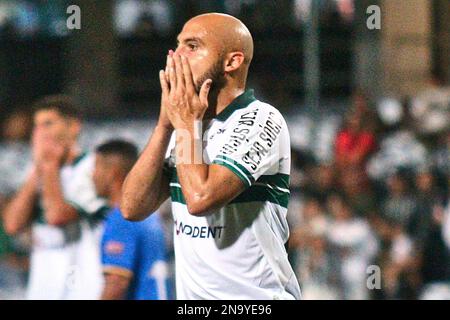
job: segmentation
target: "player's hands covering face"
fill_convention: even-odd
[[[160,78],[163,100],[167,102],[163,104],[163,108],[166,113],[167,117],[175,129],[183,128],[188,129],[192,128],[195,121],[201,121],[208,107],[208,96],[212,81],[211,79],[206,80],[202,85],[199,93],[196,92],[191,70],[188,60],[183,56],[170,51],[167,61],[167,66],[165,71],[160,70]]]
[[[35,167],[42,169],[49,166],[61,166],[65,151],[64,147],[54,139],[50,137],[40,130],[36,128],[33,132],[32,141],[32,146],[33,156]]]

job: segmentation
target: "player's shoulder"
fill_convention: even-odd
[[[274,106],[269,103],[256,99],[243,108],[237,111],[233,117],[235,122],[255,121],[255,123],[264,123],[270,119],[285,126],[285,120],[283,116],[279,110]]]
[[[78,170],[82,171],[86,170],[88,171],[93,169],[95,161],[95,154],[91,152],[86,151],[82,151],[84,152],[79,153],[71,163],[66,166],[67,167],[72,169],[73,170]]]

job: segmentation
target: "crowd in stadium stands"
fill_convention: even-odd
[[[319,161],[311,154],[302,150],[294,150],[291,211],[291,258],[299,276],[306,299],[381,299],[450,298],[450,228],[449,224],[450,214],[449,193],[450,171],[450,88],[434,87],[415,97],[396,104],[388,103],[392,117],[388,120],[385,113],[378,113],[366,105],[363,95],[355,95],[354,102],[336,133],[333,146],[334,155],[330,161]],[[381,290],[368,290],[367,278],[372,274],[372,265],[381,269]]]
[[[355,93],[344,117],[326,118],[312,126],[301,126],[309,121],[305,115],[288,119],[292,140],[291,198],[288,214],[291,230],[289,245],[289,257],[300,281],[305,299],[407,299],[450,298],[450,161],[450,89],[433,83],[433,87],[415,96],[401,101],[386,98],[375,106],[369,106],[363,93]],[[23,181],[31,160],[28,142],[32,125],[29,112],[15,111],[5,118],[2,124],[2,141],[0,145],[0,210]],[[0,229],[0,299],[23,298],[27,279],[27,258],[31,240],[28,232],[11,238]],[[124,137],[143,147],[152,128],[148,121],[115,122],[113,129],[110,122],[94,123],[88,122],[81,143],[83,147],[92,150],[100,143],[108,138]],[[165,220],[165,231],[168,248],[174,253],[171,241],[173,224],[169,206],[163,206],[161,211]],[[378,271],[380,277],[369,284],[367,279]],[[323,129],[323,133],[313,134],[304,130],[314,131]],[[322,134],[329,138],[315,139]],[[324,140],[329,142],[318,147]]]

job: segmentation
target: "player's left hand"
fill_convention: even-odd
[[[194,122],[198,121],[202,121],[204,115],[208,107],[208,97],[212,82],[210,79],[205,80],[201,87],[200,91],[197,95],[190,66],[187,58],[177,53],[174,53],[169,56],[168,62],[169,82],[165,90],[169,90],[169,101],[167,105],[167,115],[173,126],[176,129],[182,128],[189,129],[193,127]]]
[[[65,153],[65,149],[63,145],[55,140],[48,137],[45,142],[43,149],[43,155],[42,160],[40,164],[41,169],[52,168],[59,168],[62,166]]]

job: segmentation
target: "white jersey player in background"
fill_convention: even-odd
[[[99,250],[101,233],[99,221],[104,211],[104,201],[97,197],[92,180],[92,172],[95,158],[81,152],[76,142],[82,127],[78,112],[68,97],[62,96],[49,96],[35,103],[33,139],[32,143],[33,165],[26,182],[4,210],[4,225],[7,232],[15,235],[31,225],[32,231],[32,249],[27,299],[99,299],[102,287],[102,276]]]
[[[246,90],[247,73],[253,54],[253,42],[250,32],[241,21],[228,15],[214,13],[197,16],[187,22],[178,37],[178,46],[175,52],[169,51],[166,70],[160,72],[162,95],[160,118],[147,146],[124,183],[121,209],[126,219],[139,220],[156,210],[170,195],[175,226],[176,288],[178,299],[299,299],[301,294],[297,280],[289,263],[285,247],[289,234],[286,216],[289,198],[290,140],[286,124],[281,114],[272,106],[257,100],[251,90]]]

